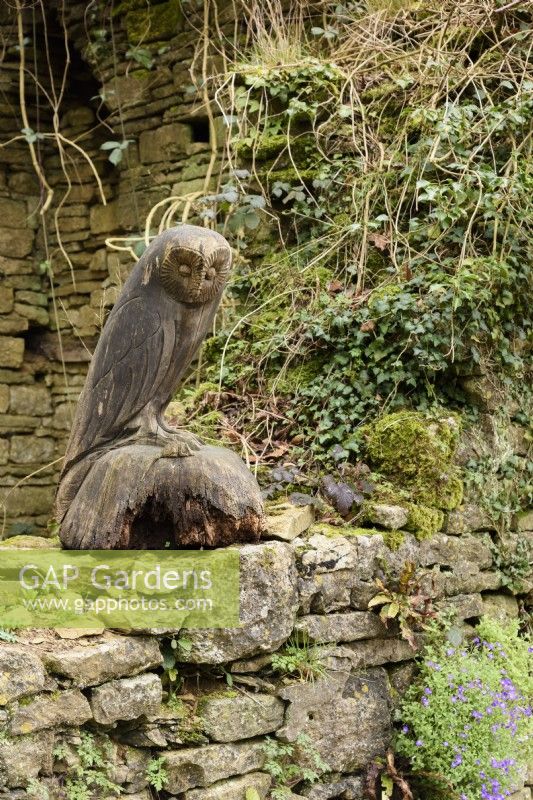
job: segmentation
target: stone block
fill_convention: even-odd
[[[0,429],[9,433],[22,432],[32,432],[41,425],[41,418],[32,416],[12,414],[0,414]]]
[[[210,181],[206,188],[205,183],[205,179],[200,178],[195,180],[185,181],[180,181],[172,185],[172,195],[180,197],[187,195],[198,193],[199,194],[208,193],[214,190],[215,186],[214,181]]]
[[[28,213],[26,204],[24,202],[5,198],[0,198],[0,218],[2,227],[19,229],[27,227],[27,221]]]
[[[216,744],[193,748],[186,748],[175,751],[161,751],[158,755],[165,759],[165,766],[168,776],[165,788],[170,794],[178,794],[197,787],[204,787],[233,776],[252,772],[262,769],[265,759],[262,741],[248,743]]]
[[[43,731],[37,734],[10,738],[0,737],[0,788],[22,787],[27,785],[28,781],[42,773],[51,774],[53,763],[53,757],[54,737],[52,731]]]
[[[23,362],[25,341],[23,340],[25,339],[5,336],[0,336],[0,366],[4,367],[19,368]]]
[[[34,694],[42,690],[45,685],[45,672],[41,659],[29,651],[24,651],[19,646],[7,645],[0,645],[0,706],[4,706],[8,703],[19,698]]]
[[[357,562],[357,549],[355,543],[340,534],[336,536],[327,536],[317,532],[311,535],[306,541],[306,547],[299,560],[299,571],[303,576],[346,569],[354,569]]]
[[[477,505],[469,503],[465,503],[457,509],[449,512],[445,528],[446,533],[452,535],[461,535],[484,530],[495,530],[494,522],[490,518],[486,511]]]
[[[371,612],[354,611],[343,613],[336,613],[324,615],[309,615],[298,619],[295,626],[296,635],[303,635],[310,641],[316,643],[349,642],[381,636],[387,636],[387,629],[377,614]]]
[[[10,390],[10,412],[16,414],[27,415],[44,416],[52,412],[51,398],[49,389],[44,386],[31,385],[23,386],[12,386]]]
[[[516,515],[514,521],[514,526],[516,530],[520,532],[525,531],[533,531],[533,508]]]
[[[250,796],[249,790],[255,790],[254,798],[256,797],[260,800],[266,800],[271,783],[271,777],[265,773],[256,772],[237,778],[233,778],[223,781],[218,782],[204,789],[193,789],[184,793],[183,800],[247,800]]]
[[[327,614],[344,610],[351,607],[358,610],[367,610],[369,602],[376,593],[376,587],[374,583],[363,581],[357,576],[353,570],[346,569],[332,572],[317,573],[306,578],[298,578],[298,589],[300,600],[299,612],[304,615],[312,613],[319,614]]]
[[[267,527],[267,537],[272,538],[279,539],[283,541],[291,541],[305,531],[313,524],[315,515],[313,505],[295,506],[289,503],[284,503],[279,505],[269,507],[266,521]]]
[[[420,565],[429,566],[436,564],[443,566],[453,566],[458,563],[470,562],[474,564],[480,569],[489,568],[492,564],[492,555],[488,545],[481,537],[467,536],[457,537],[444,534],[436,534],[435,536],[420,543]]]
[[[30,254],[33,248],[34,238],[34,232],[28,229],[19,229],[15,230],[10,228],[0,227],[0,252],[4,253],[10,258],[24,258]]]
[[[444,609],[449,610],[453,610],[459,620],[466,620],[477,617],[482,616],[484,612],[484,608],[481,596],[478,592],[473,594],[465,594],[447,598],[447,599],[436,604],[437,610]]]
[[[62,430],[66,431],[70,430],[71,424],[72,423],[73,407],[68,403],[63,403],[56,406],[51,423],[51,427],[55,430]]]
[[[357,642],[344,645],[344,648],[350,651],[352,664],[355,669],[385,665],[391,663],[396,663],[413,659],[417,653],[408,642],[402,639],[394,638],[386,639],[378,638],[370,640]]]
[[[109,233],[117,231],[121,228],[118,210],[118,202],[115,200],[104,205],[92,205],[90,211],[90,228],[92,233],[96,234]]]
[[[505,623],[512,619],[516,619],[519,615],[519,607],[516,598],[512,596],[503,594],[486,594],[482,596],[483,610],[483,614],[491,617],[501,623]]]
[[[18,316],[28,319],[31,322],[38,326],[44,327],[48,325],[50,318],[47,310],[38,306],[27,305],[16,302],[14,306],[14,310]]]
[[[17,464],[33,464],[50,462],[54,459],[55,443],[54,439],[46,437],[22,436],[12,436],[10,443],[10,460]]]
[[[158,710],[162,699],[162,688],[161,681],[158,675],[151,673],[147,673],[133,677],[117,679],[93,688],[91,695],[91,708],[96,723],[104,725],[111,725],[119,720],[133,720],[153,714]]]
[[[7,286],[0,286],[0,313],[4,314],[12,311],[14,303],[14,292],[12,288]]]
[[[162,656],[156,639],[143,636],[130,637],[107,634],[102,639],[92,642],[90,647],[65,645],[43,654],[44,663],[50,672],[68,679],[76,686],[83,688],[92,686],[124,676],[132,676],[149,669],[162,665]]]
[[[50,514],[52,510],[54,491],[53,487],[24,485],[16,488],[9,496],[6,501],[8,512],[12,515],[29,515]]]
[[[298,604],[294,558],[290,545],[280,542],[269,542],[263,544],[245,545],[240,548],[241,574],[240,597],[240,611],[241,627],[199,630],[192,629],[186,632],[191,647],[181,656],[181,660],[191,663],[220,664],[262,653],[274,651],[288,639],[292,631]]]
[[[404,527],[408,523],[409,514],[408,510],[402,506],[382,504],[370,504],[366,514],[368,521],[387,529],[394,530],[398,530]]]
[[[364,796],[364,786],[363,779],[358,776],[343,776],[332,782],[327,782],[327,776],[325,776],[326,783],[319,783],[302,790],[303,796],[309,800],[333,800],[337,798],[344,798],[347,800],[363,800]]]
[[[27,317],[22,317],[14,313],[0,317],[0,335],[6,334],[21,333],[29,329],[29,323]]]
[[[39,191],[39,186],[37,178],[34,174],[20,171],[16,171],[9,176],[9,186],[12,191],[18,194],[27,195],[36,195]]]
[[[4,465],[8,463],[9,457],[9,439],[5,438],[0,438],[0,465]]]
[[[6,413],[9,407],[9,386],[6,384],[0,384],[0,413]]]
[[[366,767],[369,762],[384,755],[391,739],[391,728],[389,706],[388,679],[385,670],[378,668],[351,675],[345,671],[329,672],[326,678],[310,683],[299,683],[283,688],[279,693],[281,697],[289,702],[284,725],[276,735],[283,740],[293,742],[303,733],[309,737],[314,747],[333,772],[349,773]]]
[[[40,730],[62,726],[77,726],[82,725],[92,717],[91,709],[87,700],[79,690],[75,689],[48,694],[43,694],[38,696],[29,703],[22,705],[12,711],[9,724],[9,731],[11,735],[29,734]]]
[[[28,305],[33,305],[47,308],[48,304],[48,298],[46,293],[26,290],[16,291],[16,301]]]
[[[192,142],[192,130],[190,126],[182,123],[175,123],[163,126],[154,131],[142,131],[139,142],[140,150],[140,158],[142,163],[148,164],[160,162],[171,162],[180,156],[185,155],[187,146]]]
[[[206,696],[200,699],[197,708],[198,715],[201,719],[201,730],[215,742],[230,742],[254,737],[275,731],[282,725],[284,716],[284,705],[282,701],[272,695],[264,694],[240,694],[230,697]]]
[[[448,572],[441,573],[443,580],[444,594],[448,596],[452,596],[460,594],[470,594],[485,591],[494,591],[502,587],[502,576],[500,572],[487,570],[485,571],[479,571],[469,561],[464,564],[458,564],[454,566],[453,572],[447,573]]]

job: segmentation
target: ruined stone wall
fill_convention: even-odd
[[[5,536],[42,531],[51,515],[53,494],[75,404],[101,326],[134,257],[105,246],[107,237],[143,236],[147,214],[157,202],[172,197],[183,198],[176,217],[180,219],[188,196],[204,192],[216,183],[219,168],[216,135],[221,129],[221,118],[209,119],[202,90],[197,94],[189,71],[197,53],[202,64],[203,4],[188,3],[186,16],[174,0],[168,0],[148,10],[145,2],[127,2],[114,5],[67,3],[64,18],[68,50],[65,46],[61,4],[46,3],[46,31],[38,8],[24,10],[25,100],[31,131],[21,134],[24,124],[20,109],[18,36],[14,9],[4,3],[0,16],[0,32],[6,45],[0,76],[3,100],[0,110],[0,326],[0,500],[6,503]],[[27,138],[34,142],[37,160],[54,195],[44,217],[39,212],[48,194],[39,184],[30,156]],[[111,141],[127,142],[120,163],[113,166],[101,144]],[[233,33],[232,8],[221,6],[216,20],[221,32]],[[56,121],[44,92],[59,94],[67,63],[66,82]],[[154,61],[147,69],[130,54],[139,51]],[[205,68],[212,75],[216,60],[209,54]],[[152,232],[161,218],[161,212],[155,214]],[[130,245],[139,252],[138,240]],[[210,164],[211,181],[205,179]],[[30,74],[37,75],[39,89]],[[52,136],[55,129],[63,138]]]
[[[53,631],[18,631],[17,642],[0,644],[0,798],[11,800],[33,796],[63,799],[66,779],[83,760],[84,745],[99,748],[106,764],[98,769],[134,800],[150,800],[149,773],[158,762],[167,774],[160,796],[191,800],[249,800],[252,787],[263,800],[271,788],[265,745],[267,737],[294,746],[288,762],[302,765],[313,751],[330,767],[320,782],[292,796],[324,800],[338,798],[362,800],[363,774],[373,760],[384,756],[391,739],[394,710],[405,688],[413,681],[415,649],[399,635],[394,622],[387,628],[367,603],[377,593],[375,578],[387,574],[390,581],[398,577],[408,560],[418,566],[422,589],[438,608],[454,608],[465,631],[485,612],[503,620],[515,617],[532,583],[525,582],[518,596],[503,588],[504,578],[493,562],[489,533],[473,508],[451,514],[446,531],[421,542],[408,533],[399,548],[390,550],[384,534],[312,524],[312,507],[279,509],[269,519],[267,542],[241,546],[241,628],[133,635],[108,632],[93,637],[75,630],[67,642]],[[291,674],[272,664],[272,654],[304,634],[314,673]],[[178,639],[176,668],[181,680],[173,697],[169,694],[162,654],[174,636]],[[514,796],[514,800],[531,800],[532,771]],[[520,518],[521,535],[533,543],[532,515]],[[296,742],[304,734],[309,742],[302,751]],[[112,797],[112,791],[96,796]]]

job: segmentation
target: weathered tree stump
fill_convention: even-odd
[[[133,444],[103,453],[92,465],[61,524],[61,539],[71,549],[149,549],[211,547],[258,539],[261,531],[262,511],[260,496],[253,476],[236,454],[223,448],[204,446],[193,457],[181,458],[161,457],[161,447],[152,445]]]
[[[56,510],[63,546],[78,549],[143,549],[211,547],[258,540],[264,520],[259,486],[240,458],[228,449],[205,446],[194,434],[169,427],[163,413],[212,323],[230,269],[231,251],[226,241],[218,233],[183,224],[156,237],[134,268],[105,325],[92,360],[87,379],[79,401],[56,498]]]

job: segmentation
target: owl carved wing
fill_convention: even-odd
[[[160,381],[161,371],[167,368],[165,353],[171,353],[174,345],[175,325],[162,325],[160,313],[155,309],[149,309],[145,299],[138,296],[129,298],[112,312],[102,332],[79,404],[73,426],[74,435],[70,441],[65,460],[65,469],[88,451],[126,434],[128,424],[150,401],[156,392]]]

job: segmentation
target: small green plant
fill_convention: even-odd
[[[524,587],[524,581],[531,576],[533,569],[533,552],[527,540],[517,537],[513,547],[500,541],[492,545],[492,550],[494,565],[500,572],[502,576],[502,585],[507,587],[513,592],[519,593],[523,591]]]
[[[28,797],[34,798],[37,800],[50,800],[50,793],[46,785],[42,782],[35,778],[31,778],[26,786],[26,790]]]
[[[3,628],[0,628],[0,641],[11,642],[15,642],[17,641],[17,637],[12,633],[10,631]]]
[[[181,687],[182,681],[179,675],[177,667],[179,651],[181,649],[185,651],[187,646],[187,640],[180,640],[172,638],[167,640],[163,640],[160,645],[163,658],[163,674],[161,679],[163,686],[167,691],[168,696],[168,700],[174,697]]]
[[[431,598],[421,593],[420,586],[415,574],[415,564],[407,561],[398,580],[393,588],[386,586],[382,580],[377,579],[376,583],[380,591],[368,602],[368,609],[381,606],[379,614],[385,625],[389,625],[391,621],[396,621],[399,625],[402,637],[407,640],[412,647],[416,649],[415,631],[421,629],[434,615]]]
[[[146,773],[146,778],[151,786],[158,791],[162,790],[168,778],[168,774],[165,768],[165,759],[162,757],[154,758],[149,761]]]
[[[126,52],[126,57],[132,59],[138,63],[146,69],[151,70],[155,63],[155,61],[151,54],[150,50],[144,48],[138,47],[133,47]]]
[[[271,800],[283,800],[290,797],[292,788],[303,782],[310,784],[316,783],[321,776],[330,771],[330,767],[321,758],[308,735],[301,733],[294,743],[286,743],[267,737],[263,746],[266,759],[264,769],[273,778],[273,787],[271,791]]]
[[[73,764],[69,764],[69,773],[65,781],[65,791],[68,800],[93,800],[104,794],[121,795],[122,789],[108,778],[114,768],[111,760],[110,743],[107,737],[101,736],[97,738],[92,734],[86,731],[80,731],[81,742],[76,746],[75,751],[76,758]],[[59,760],[67,760],[69,756],[68,748],[64,745],[60,745],[54,749],[54,757]]]
[[[121,142],[112,140],[103,143],[100,148],[101,150],[110,151],[108,159],[115,167],[122,161],[124,151],[128,148],[129,144],[133,142],[133,140],[129,139]]]
[[[307,639],[296,638],[289,641],[282,651],[273,654],[271,660],[271,665],[274,671],[289,676],[295,676],[304,681],[312,681],[316,678],[324,677],[326,673],[323,665],[320,660],[316,648],[310,646]]]
[[[467,800],[502,800],[518,786],[520,771],[525,767],[532,752],[531,721],[531,698],[533,694],[533,675],[531,665],[531,639],[520,637],[518,621],[502,625],[485,617],[477,627],[476,635],[470,644],[454,647],[446,642],[428,644],[421,662],[419,679],[407,691],[398,710],[398,720],[401,726],[396,739],[396,752],[410,760],[412,773],[432,796],[443,796]]]

